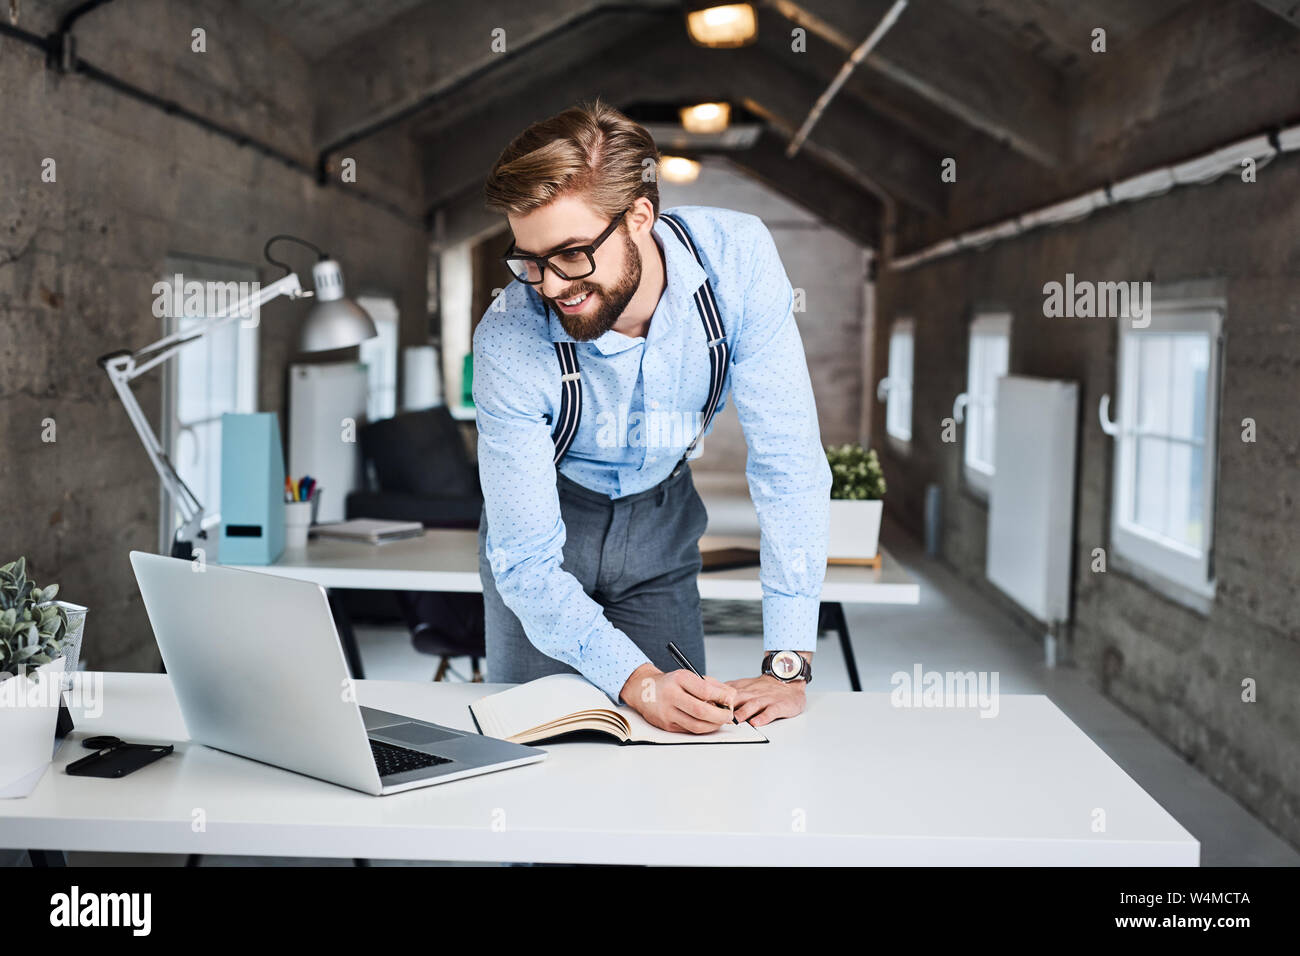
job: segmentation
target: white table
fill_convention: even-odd
[[[481,592],[476,530],[432,530],[419,537],[377,545],[320,537],[313,538],[303,550],[286,550],[274,565],[245,567],[249,570],[314,582],[326,588],[461,592]],[[861,688],[842,604],[918,604],[920,586],[884,551],[882,568],[828,566],[822,592],[822,625],[837,631],[853,691]],[[701,599],[762,600],[758,567],[704,572],[698,579]],[[352,627],[337,599],[334,605],[340,636],[353,676],[365,676]],[[729,547],[758,547],[757,537],[705,536],[700,541],[701,550]]]
[[[188,742],[166,675],[113,673],[104,675],[103,715],[94,721],[73,709],[77,729],[29,797],[0,801],[0,847],[63,850],[433,860],[708,865],[1198,865],[1199,843],[1042,695],[1002,695],[998,715],[990,720],[971,709],[912,709],[892,707],[888,693],[809,692],[804,714],[764,726],[767,745],[662,747],[579,741],[543,745],[550,755],[539,764],[377,798]],[[467,704],[505,686],[365,681],[358,683],[359,702],[472,731]],[[79,739],[92,734],[112,734],[138,742],[175,742],[177,752],[120,780],[68,777],[62,768],[85,752]],[[1105,830],[1094,830],[1097,808],[1105,811]]]

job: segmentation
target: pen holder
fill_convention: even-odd
[[[312,522],[313,512],[313,501],[308,501],[285,502],[285,511],[286,533],[285,544],[286,548],[301,549],[306,547],[309,528]]]

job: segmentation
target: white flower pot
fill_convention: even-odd
[[[882,500],[843,500],[831,499],[830,503],[830,521],[828,547],[828,557],[834,559],[873,559],[878,553],[878,543],[883,504]]]
[[[61,656],[21,677],[10,676],[0,682],[0,791],[48,766],[52,760],[65,657]]]

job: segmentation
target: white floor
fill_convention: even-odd
[[[884,546],[922,582],[920,606],[847,608],[847,618],[864,690],[891,691],[890,675],[920,663],[926,671],[998,671],[1000,693],[1044,693],[1201,842],[1203,866],[1300,865],[1300,854],[1134,720],[1089,686],[1080,672],[1067,666],[1049,670],[1043,663],[1040,644],[1017,628],[997,607],[959,580],[940,563],[926,558],[914,541],[888,524],[883,533]],[[403,628],[359,628],[358,636],[368,678],[427,681],[437,662],[414,651]],[[756,674],[763,647],[760,633],[712,634],[706,638],[707,671],[723,681]],[[703,476],[697,482],[710,508],[711,533],[744,533],[754,527],[753,511],[741,483]],[[815,689],[850,690],[837,639],[823,636],[816,658]],[[183,857],[71,853],[71,865],[181,864]],[[308,863],[351,865],[351,861],[203,857],[202,865],[297,865]],[[23,865],[27,860],[2,850],[0,860]],[[467,672],[467,660],[454,663],[462,678]]]

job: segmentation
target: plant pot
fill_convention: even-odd
[[[56,723],[61,695],[62,676],[67,659],[61,657],[39,666],[25,676],[10,676],[0,682],[0,792],[41,771],[52,762]]]
[[[883,505],[882,500],[843,500],[831,499],[830,504],[830,520],[828,546],[828,559],[869,559],[877,556],[879,534]]]
[[[88,609],[84,606],[56,600],[51,602],[43,602],[40,606],[52,604],[63,608],[68,622],[62,645],[63,656],[66,661],[62,677],[63,689],[67,691],[72,689],[74,677],[79,667],[79,661]]]

